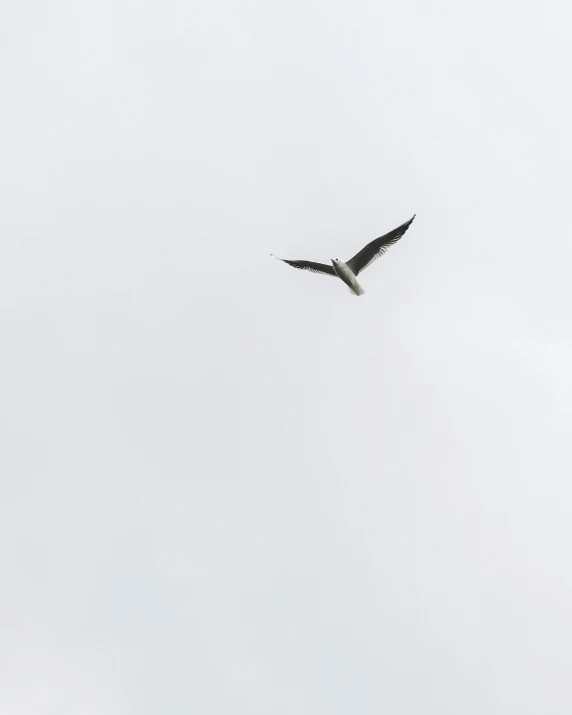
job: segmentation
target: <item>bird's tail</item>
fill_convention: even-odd
[[[361,285],[356,281],[355,285],[349,286],[349,289],[352,295],[356,296],[360,296],[364,294],[365,292]]]

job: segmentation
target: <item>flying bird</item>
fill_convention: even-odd
[[[296,268],[340,278],[349,288],[351,293],[358,296],[363,295],[365,291],[358,282],[357,277],[361,272],[382,255],[405,234],[415,217],[415,214],[411,219],[384,235],[373,240],[347,262],[342,261],[336,258],[331,260],[332,265],[303,260],[293,260],[283,259],[273,256]]]

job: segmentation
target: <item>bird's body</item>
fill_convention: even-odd
[[[352,293],[358,296],[362,295],[364,291],[357,280],[357,278],[353,272],[345,262],[337,260],[332,260],[334,272],[349,288]]]
[[[408,229],[415,217],[414,215],[411,219],[388,233],[372,241],[347,262],[343,262],[338,259],[331,259],[331,265],[302,260],[279,259],[297,268],[340,278],[349,288],[352,294],[359,296],[365,292],[357,280],[357,275],[379,257],[385,253],[389,247],[398,241]]]

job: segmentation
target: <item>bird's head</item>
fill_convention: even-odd
[[[335,258],[332,258],[331,261],[334,265],[335,264],[339,263],[339,259]]]

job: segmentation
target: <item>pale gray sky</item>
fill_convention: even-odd
[[[5,1],[0,12],[2,248],[1,290],[0,711],[12,715],[348,715],[568,715],[572,710],[572,449],[572,346],[569,218],[572,102],[569,86],[571,10],[567,3],[368,1],[267,2]],[[362,276],[365,296],[353,299],[341,282],[296,271],[269,258],[269,253],[324,261],[351,256],[368,241],[414,214],[418,217],[405,237]]]

